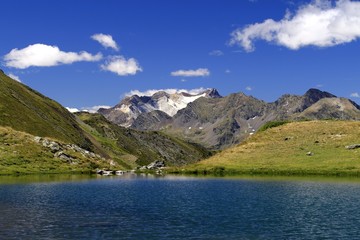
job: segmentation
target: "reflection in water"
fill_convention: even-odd
[[[59,179],[42,177],[24,185],[26,178],[18,178],[18,184],[14,179],[6,181],[2,177],[0,181],[13,184],[0,184],[0,239],[45,239],[114,239],[276,239],[305,239],[314,238],[337,239],[343,238],[350,239],[357,238],[360,231],[360,212],[358,211],[360,195],[360,182],[345,180],[340,181],[321,179],[314,181],[289,178],[282,179],[276,178],[244,178],[230,179],[194,178],[167,176],[162,177],[128,175],[119,177],[76,176]]]

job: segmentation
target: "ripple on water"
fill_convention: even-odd
[[[163,178],[136,178],[132,177],[70,182],[46,182],[27,184],[10,184],[0,185],[0,239],[22,239],[26,238],[49,239],[111,239],[115,238],[128,239],[304,239],[314,238],[331,239],[358,238],[360,231],[360,214],[358,210],[360,195],[360,183],[306,181],[300,180],[292,181],[237,179]]]

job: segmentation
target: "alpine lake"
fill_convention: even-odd
[[[245,176],[232,178],[191,177],[167,175],[164,176],[125,174],[121,176],[50,175],[34,176],[0,176],[0,239],[358,239],[360,235],[360,178],[288,177],[259,177]]]

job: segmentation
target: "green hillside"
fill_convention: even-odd
[[[138,131],[121,127],[108,121],[101,114],[91,114],[82,112],[76,114],[83,122],[82,127],[88,134],[92,136],[92,140],[100,144],[97,147],[104,150],[110,157],[126,168],[132,168],[138,166],[146,165],[157,160],[164,160],[168,166],[178,166],[196,162],[206,157],[210,156],[210,152],[198,145],[194,144],[172,137],[160,132],[144,131]]]
[[[71,173],[90,172],[97,168],[110,168],[110,161],[103,158],[100,155],[89,152],[73,144],[64,143],[54,139],[36,137],[26,133],[14,130],[8,127],[0,127],[0,175],[7,174],[52,173]]]
[[[67,142],[75,143],[84,148],[90,148],[91,146],[89,141],[85,136],[79,127],[74,116],[58,103],[48,98],[28,87],[10,78],[0,71],[0,126],[8,126],[16,130],[26,132],[36,136],[49,137],[55,138]]]
[[[226,150],[214,156],[200,162],[187,167],[185,172],[200,173],[231,174],[237,174],[241,173],[248,174],[270,174],[293,175],[309,175],[313,174],[324,175],[360,175],[360,148],[348,149],[347,146],[360,144],[360,122],[350,121],[309,121],[307,122],[294,122],[260,131],[249,138],[241,144]]]

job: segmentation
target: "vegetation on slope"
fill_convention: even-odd
[[[37,142],[38,137],[22,132],[14,130],[8,127],[0,127],[0,175],[4,174],[55,173],[71,173],[90,172],[97,168],[108,168],[110,165],[109,161],[102,158],[98,155],[93,157],[93,158],[71,149],[65,149],[61,151],[44,146],[41,142]],[[68,143],[62,143],[57,140],[47,139],[49,142],[56,141],[57,144],[62,145],[68,145]],[[61,154],[70,158],[71,159],[61,158]],[[61,153],[56,156],[56,152]]]
[[[48,137],[55,138],[62,141],[76,144],[87,149],[91,149],[90,141],[86,138],[82,131],[79,127],[74,116],[58,103],[44,96],[30,88],[10,78],[0,71],[0,126],[8,126],[16,130],[29,133],[36,136]]]
[[[240,145],[226,150],[210,158],[190,166],[186,168],[186,172],[199,173],[215,173],[223,174],[227,173],[266,174],[299,175],[308,175],[312,174],[327,175],[360,175],[360,149],[348,149],[345,147],[360,143],[360,122],[342,121],[309,121],[307,122],[294,122],[271,128],[255,134]]]
[[[146,165],[157,160],[164,160],[168,166],[178,166],[195,162],[211,155],[206,149],[198,145],[186,142],[182,140],[167,135],[160,132],[144,131],[138,131],[121,127],[112,123],[107,120],[101,114],[92,114],[81,112],[76,115],[86,124],[81,126],[89,134],[94,137],[95,140],[101,144],[101,148],[109,154],[113,159],[126,168],[133,168],[136,166]]]

